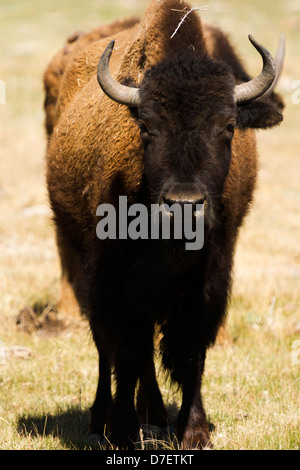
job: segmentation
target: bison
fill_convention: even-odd
[[[269,52],[250,35],[250,41],[263,59],[263,70],[257,77],[250,79],[228,39],[220,30],[201,23],[198,13],[182,0],[152,0],[141,21],[110,37],[92,42],[77,53],[63,70],[54,104],[55,112],[47,150],[47,182],[63,266],[83,312],[87,315],[99,356],[99,380],[95,400],[91,409],[90,432],[102,435],[106,432],[110,441],[120,448],[132,448],[142,422],[165,428],[170,423],[156,378],[154,359],[154,332],[159,329],[162,364],[182,390],[182,402],[177,421],[177,436],[184,448],[201,448],[211,445],[208,424],[201,396],[201,385],[207,349],[214,344],[218,330],[224,321],[230,293],[234,252],[239,229],[251,203],[257,172],[257,156],[255,130],[269,128],[281,123],[283,104],[280,96],[273,91],[279,69]],[[171,204],[192,207],[192,223],[200,216],[195,206],[200,203],[204,209],[204,246],[196,251],[185,250],[185,239],[134,239],[119,237],[99,239],[96,234],[98,206],[110,204],[118,210],[119,196],[126,196],[129,204],[159,204],[165,208],[165,216],[172,220]],[[111,388],[112,370],[116,384],[114,397]]]

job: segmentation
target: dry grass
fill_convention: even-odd
[[[78,29],[87,30],[101,22],[141,12],[147,1],[73,2],[66,0],[43,2],[19,0],[0,6],[2,17],[0,39],[2,53],[0,77],[7,85],[7,105],[0,105],[0,307],[0,340],[7,346],[18,344],[30,348],[34,354],[26,359],[10,358],[0,366],[0,449],[48,449],[87,448],[89,444],[86,439],[88,409],[92,402],[97,382],[97,354],[86,326],[59,337],[44,337],[36,334],[28,335],[17,330],[13,318],[26,305],[55,303],[59,292],[59,266],[51,222],[48,211],[44,175],[45,142],[42,107],[43,95],[41,77],[49,59],[63,43],[66,35]],[[300,1],[240,3],[236,0],[212,1],[207,12],[200,12],[203,18],[221,26],[230,33],[245,61],[256,72],[260,65],[246,38],[249,31],[274,51],[280,31],[286,32],[288,47],[286,63],[280,87],[286,102],[285,122],[280,128],[258,134],[261,157],[259,182],[252,212],[242,230],[236,256],[235,278],[232,302],[229,313],[229,329],[234,341],[233,347],[211,349],[208,356],[203,393],[210,420],[213,424],[212,438],[216,449],[299,449],[299,365],[292,361],[293,342],[299,338],[300,285],[299,210],[300,197],[299,120],[300,106],[291,104],[292,82],[300,77],[299,65],[294,58],[300,39]],[[179,399],[177,392],[165,385],[165,378],[160,377],[165,399],[172,414]]]

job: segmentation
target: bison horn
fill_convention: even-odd
[[[112,78],[109,69],[109,64],[115,42],[113,39],[106,48],[99,61],[97,71],[97,76],[98,82],[103,91],[108,97],[117,102],[131,107],[138,107],[140,103],[140,93],[139,89],[122,85]]]
[[[250,35],[248,37],[250,41],[260,54],[263,60],[263,68],[261,72],[257,77],[253,79],[248,82],[240,84],[235,86],[234,94],[235,102],[239,104],[246,102],[251,101],[258,98],[268,91],[272,85],[275,79],[276,73],[276,66],[273,58],[269,52],[264,46],[260,44]]]
[[[286,43],[285,39],[285,35],[282,33],[280,36],[279,43],[277,51],[275,58],[276,70],[275,78],[272,84],[268,90],[260,97],[260,101],[268,98],[272,93],[276,86],[278,82],[282,72],[285,54]]]

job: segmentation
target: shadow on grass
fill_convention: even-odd
[[[87,435],[89,420],[89,410],[82,410],[79,408],[72,408],[65,411],[59,411],[55,414],[39,415],[41,416],[32,415],[20,416],[17,429],[19,434],[27,436],[29,435],[34,438],[44,438],[51,437],[60,441],[63,448],[68,449],[76,449],[80,450],[90,448]]]
[[[17,431],[21,435],[33,438],[46,439],[49,437],[59,440],[61,445],[64,449],[78,450],[97,449],[105,450],[105,446],[97,442],[91,442],[88,437],[89,415],[89,410],[83,410],[79,408],[71,408],[65,411],[58,410],[56,414],[39,415],[41,416],[31,415],[21,416],[18,421]],[[152,450],[169,449],[178,449],[178,441],[173,434],[157,440],[155,437],[149,438],[142,443],[137,443],[136,448]],[[166,407],[172,422],[172,418],[178,411],[178,406],[173,402]]]

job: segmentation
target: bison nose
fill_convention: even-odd
[[[196,205],[204,204],[205,200],[206,200],[206,196],[201,194],[202,195],[197,195],[197,197],[186,197],[182,198],[174,197],[175,196],[170,197],[169,195],[163,196],[163,203],[168,205],[170,207],[174,204],[184,205],[185,204],[192,204],[196,209]]]
[[[185,204],[192,204],[194,207],[198,204],[203,204],[206,200],[206,195],[204,191],[199,189],[197,185],[193,183],[178,183],[173,185],[166,190],[162,195],[162,202],[170,206],[174,204],[184,205]]]
[[[183,198],[176,197],[167,195],[163,196],[163,200],[164,208],[172,219],[174,214],[174,208],[172,211],[172,206],[176,205],[180,206],[182,211],[185,210],[184,207],[191,206],[192,210],[191,212],[192,216],[195,220],[202,214],[201,207],[198,206],[204,204],[207,196],[198,194],[197,196],[189,197],[187,196]]]
[[[206,195],[203,191],[199,191],[199,188],[193,184],[181,183],[177,184],[170,188],[163,194],[162,201],[166,206],[167,204],[166,210],[173,205],[177,204],[181,206],[188,205],[192,205],[194,213],[197,209],[196,206],[199,205],[204,204],[206,200]]]
[[[180,206],[182,211],[186,214],[192,213],[195,219],[204,214],[204,209],[208,204],[208,200],[207,195],[204,191],[199,189],[198,185],[191,183],[178,183],[168,188],[161,196],[161,202],[164,206],[165,213],[170,215],[172,217],[174,214],[175,207]],[[174,207],[172,210],[172,205]]]

